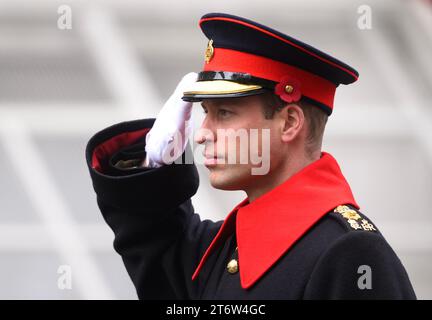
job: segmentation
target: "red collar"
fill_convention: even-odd
[[[322,152],[321,158],[307,166],[281,184],[249,204],[248,197],[233,209],[226,218],[219,231],[206,251],[192,277],[195,280],[207,259],[216,248],[221,246],[228,236],[233,233],[235,228],[237,238],[240,279],[242,288],[247,289],[263,276],[277,260],[321,218],[327,213],[339,205],[344,204],[350,204],[358,208],[350,188],[342,173],[335,159],[328,153]]]

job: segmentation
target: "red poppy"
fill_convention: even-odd
[[[279,82],[275,87],[275,94],[276,94],[284,101],[289,102],[287,103],[295,102],[299,101],[301,97],[301,83],[296,79],[288,75],[284,76],[283,76]]]

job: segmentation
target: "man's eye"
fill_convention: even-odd
[[[207,114],[209,112],[205,109],[202,110],[204,114]]]
[[[227,110],[223,109],[221,109],[218,111],[220,116],[225,117],[229,115],[230,113],[231,115],[231,112]]]

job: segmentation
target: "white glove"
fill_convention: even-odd
[[[197,81],[197,73],[191,72],[184,76],[178,84],[174,92],[166,102],[160,111],[155,121],[153,126],[146,136],[146,158],[143,163],[144,166],[156,168],[166,164],[170,164],[180,157],[185,150],[192,127],[191,114],[192,102],[187,102],[182,100],[183,92],[193,83]]]

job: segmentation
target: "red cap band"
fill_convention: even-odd
[[[257,77],[278,82],[285,76],[289,76],[298,80],[301,84],[301,89],[302,95],[321,103],[333,109],[333,102],[336,89],[336,85],[330,81],[309,72],[281,62],[260,56],[230,49],[218,48],[214,48],[214,53],[209,63],[204,63],[203,71],[223,71],[247,73]]]

